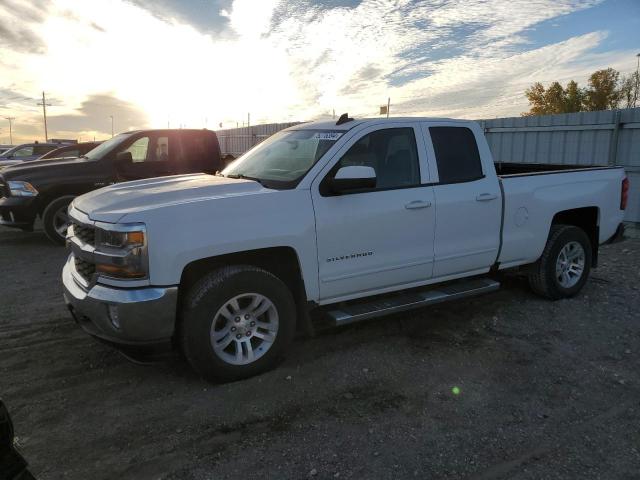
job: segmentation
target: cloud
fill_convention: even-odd
[[[4,0],[0,6],[0,46],[8,47],[20,52],[33,53],[42,53],[46,52],[46,46],[42,40],[33,29],[45,19],[49,8],[49,1],[39,0],[27,3],[23,3],[11,0]]]
[[[595,6],[600,0],[329,0],[322,2],[307,0],[214,0],[199,2],[180,2],[176,0],[53,0],[47,1],[7,0],[21,9],[34,9],[35,23],[24,26],[47,51],[37,50],[0,45],[0,79],[10,79],[12,92],[30,99],[43,90],[59,100],[50,111],[65,129],[78,128],[110,133],[109,110],[121,109],[125,114],[114,114],[132,125],[165,126],[167,122],[196,127],[241,121],[250,113],[252,123],[267,121],[309,120],[336,109],[360,116],[376,115],[378,106],[391,96],[392,114],[433,115],[472,117],[518,114],[527,108],[523,90],[534,81],[575,79],[583,82],[594,69],[610,66],[620,69],[625,50],[603,52],[602,46],[608,34],[605,30],[570,35],[548,44],[532,43],[530,32],[540,24]],[[39,112],[32,99],[15,115],[32,116],[37,126]],[[0,25],[21,25],[20,19],[0,7]]]
[[[52,131],[79,132],[91,132],[104,136],[111,133],[111,115],[114,115],[114,127],[116,132],[148,127],[148,116],[136,106],[115,97],[110,94],[98,94],[89,96],[74,113],[50,116],[48,122]]]
[[[228,18],[220,13],[231,8],[233,0],[216,0],[194,1],[168,0],[126,0],[130,3],[148,11],[160,20],[171,23],[187,23],[193,26],[203,33],[219,34],[228,28]]]

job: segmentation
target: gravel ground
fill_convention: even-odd
[[[49,244],[42,233],[27,234],[0,227],[0,262],[3,280],[0,307],[0,392],[11,411],[22,450],[38,479],[147,479],[308,478],[631,479],[640,476],[640,238],[601,248],[601,264],[577,299],[551,302],[535,297],[520,278],[507,278],[498,293],[342,328],[326,330],[313,339],[298,339],[287,359],[275,370],[256,378],[225,385],[211,385],[199,380],[179,358],[153,365],[136,365],[87,336],[73,322],[63,306],[59,276],[67,252]]]

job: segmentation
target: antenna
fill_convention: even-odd
[[[336,121],[336,126],[341,125],[343,124],[355,120],[352,118],[348,117],[348,113],[343,113],[339,118],[337,122]]]

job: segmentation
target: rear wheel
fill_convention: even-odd
[[[291,342],[295,332],[295,304],[291,293],[283,282],[267,271],[251,266],[234,266],[222,268],[203,277],[188,292],[183,311],[180,338],[183,351],[188,361],[199,374],[208,380],[227,381],[249,377],[263,372],[273,367]]]
[[[66,240],[66,234],[70,221],[67,213],[68,207],[71,202],[75,197],[71,196],[65,196],[53,200],[45,209],[42,216],[44,231],[48,238],[54,243],[58,245],[64,245]]]
[[[576,295],[582,288],[586,282],[590,272],[592,257],[592,248],[591,243],[586,233],[578,227],[566,225],[553,225],[542,255],[538,261],[532,265],[532,270],[529,276],[529,282],[533,292],[550,299],[557,299],[570,297]]]

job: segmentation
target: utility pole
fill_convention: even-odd
[[[389,118],[390,106],[390,97],[388,97],[387,110],[387,118]]]
[[[114,136],[114,119],[113,115],[110,115],[111,123],[111,133],[112,139]]]
[[[37,105],[43,107],[44,129],[45,127],[45,142],[48,142],[47,119],[46,114],[46,107],[48,106],[52,106],[51,104],[47,104],[46,101],[45,97],[45,93],[43,90],[42,95],[42,103],[38,103]]]
[[[13,144],[12,137],[12,120],[15,120],[15,117],[11,117],[10,116],[6,117],[3,117],[9,122],[10,134],[10,142],[11,146]]]

